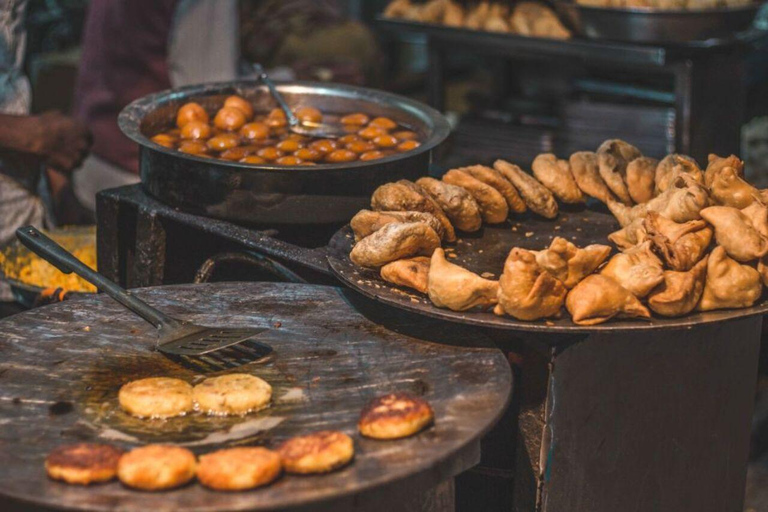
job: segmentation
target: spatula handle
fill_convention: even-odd
[[[290,126],[294,127],[299,125],[299,121],[293,113],[283,97],[277,89],[274,83],[260,64],[256,63],[252,65],[258,79],[262,80],[267,86],[271,95],[276,101],[284,113]]]
[[[66,274],[75,273],[153,325],[158,328],[179,326],[180,322],[166,315],[133,295],[99,273],[90,268],[57,243],[32,226],[26,226],[16,230],[16,235],[22,244]]]

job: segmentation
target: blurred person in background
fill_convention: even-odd
[[[14,232],[19,227],[30,223],[41,228],[46,222],[46,211],[38,193],[42,173],[47,172],[51,175],[67,176],[80,165],[88,151],[91,141],[89,132],[82,124],[57,112],[50,112],[39,115],[30,115],[31,91],[29,82],[23,71],[26,41],[25,18],[27,1],[0,1],[0,247],[14,239]],[[54,207],[64,203],[67,190],[62,180],[53,179],[51,192]]]

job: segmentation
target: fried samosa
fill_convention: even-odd
[[[498,171],[508,180],[513,184],[520,194],[528,208],[535,213],[549,219],[557,218],[558,210],[558,205],[552,193],[543,185],[533,177],[523,171],[517,166],[503,160],[497,160],[492,166]]]
[[[696,161],[692,158],[686,155],[676,154],[670,154],[660,161],[657,166],[655,172],[655,180],[654,197],[669,189],[679,176],[686,174],[691,178],[698,183],[703,184],[704,181],[703,174]]]
[[[708,249],[713,233],[712,229],[702,220],[689,221],[685,223],[676,223],[662,216],[656,212],[650,212],[643,222],[654,249],[671,269],[682,272],[689,270],[699,262]]]
[[[520,213],[525,212],[527,208],[519,193],[512,183],[507,179],[498,171],[490,167],[479,165],[464,167],[459,169],[499,191],[505,199],[511,212]]]
[[[394,183],[387,183],[377,188],[374,192],[371,199],[371,208],[376,211],[419,211],[429,213],[435,216],[443,226],[445,234],[443,238],[451,243],[456,240],[454,228],[445,214],[436,202],[420,187],[414,183],[407,180],[400,180]]]
[[[466,189],[433,178],[425,177],[419,179],[416,183],[439,205],[456,229],[467,232],[473,232],[479,230],[483,224],[479,206],[473,197]]]
[[[491,7],[490,2],[483,0],[469,10],[465,18],[464,26],[469,29],[476,30],[481,30],[483,27],[490,13]]]
[[[714,177],[719,174],[722,168],[729,167],[734,169],[739,177],[743,178],[743,174],[744,162],[734,155],[726,157],[720,157],[715,154],[708,154],[708,164],[704,174],[704,182],[707,187],[711,187]]]
[[[509,11],[508,6],[498,3],[493,3],[483,25],[483,29],[490,32],[510,32],[510,26],[507,19],[509,15]]]
[[[534,177],[551,191],[555,197],[565,203],[573,204],[584,202],[584,197],[571,171],[569,161],[558,159],[554,154],[548,153],[538,155],[534,160],[532,164],[532,169]]]
[[[463,27],[465,16],[464,8],[460,4],[452,0],[447,3],[443,19],[443,25],[454,27]]]
[[[573,322],[580,325],[596,325],[607,321],[613,318],[650,318],[650,311],[630,292],[613,279],[607,276],[599,274],[592,274],[575,286],[567,295],[565,305],[572,318]]]
[[[567,290],[561,281],[538,266],[534,252],[519,248],[513,248],[507,258],[499,283],[500,287],[498,301],[494,311],[497,315],[507,314],[519,320],[529,321],[558,315],[566,297]]]
[[[423,256],[418,257],[398,260],[387,264],[381,267],[380,274],[383,280],[397,285],[413,289],[426,294],[428,291],[428,278],[431,258]]]
[[[648,296],[648,304],[651,310],[660,315],[668,317],[678,317],[693,311],[702,296],[705,284],[707,272],[707,257],[705,257],[689,270],[685,271],[664,271],[664,281]]]
[[[396,260],[419,255],[431,256],[433,251],[441,245],[440,239],[436,232],[427,224],[418,222],[410,223],[390,223],[355,244],[350,254],[351,261],[357,265],[372,268],[377,268]]]
[[[642,154],[637,148],[622,140],[618,139],[608,139],[597,149],[599,171],[601,176],[608,187],[621,202],[627,205],[632,205],[633,202],[628,190],[626,182],[626,173],[627,165],[632,161],[642,156]]]
[[[768,239],[768,206],[760,200],[756,200],[747,207],[741,210],[743,214],[747,217],[754,228],[762,235]]]
[[[395,211],[391,212],[381,211],[372,211],[364,209],[358,212],[350,221],[350,225],[355,235],[355,240],[358,241],[377,231],[387,224],[399,222],[422,222],[428,224],[442,239],[445,233],[443,226],[435,216],[429,213],[414,211]]]
[[[737,170],[731,167],[722,167],[715,171],[711,175],[710,194],[715,204],[742,209],[747,207],[761,197],[760,191],[741,178]]]
[[[749,307],[761,296],[762,286],[760,273],[750,266],[741,264],[729,257],[724,248],[718,245],[710,254],[707,265],[707,275],[703,293],[697,309],[701,311],[706,311],[720,309]]]
[[[645,297],[657,286],[663,281],[663,267],[662,263],[652,250],[650,241],[646,241],[621,253],[615,254],[601,270],[600,274],[611,278],[639,298]]]
[[[626,171],[626,183],[629,194],[633,201],[638,204],[648,202],[654,195],[654,189],[656,169],[659,160],[649,157],[643,156],[635,159],[628,163]]]
[[[748,262],[760,258],[768,253],[768,238],[764,237],[752,224],[749,217],[736,208],[724,206],[716,206],[702,209],[701,216],[714,227],[716,242],[723,247],[729,256],[739,262]]]
[[[608,235],[608,239],[616,245],[619,249],[623,251],[647,240],[648,236],[647,230],[645,229],[644,218],[637,218],[625,227]]]
[[[607,205],[622,227],[627,226],[637,219],[646,217],[649,211],[655,211],[675,222],[684,222],[701,218],[700,211],[709,204],[709,196],[706,189],[688,175],[681,175],[671,187],[658,196],[645,203],[630,207],[615,201],[609,201]]]
[[[491,224],[497,224],[506,221],[509,211],[507,203],[503,196],[498,190],[491,186],[486,184],[463,171],[458,169],[451,169],[441,179],[446,183],[463,188],[473,197],[479,206],[480,213],[484,222]]]
[[[593,152],[582,151],[574,153],[570,156],[569,161],[573,176],[578,186],[583,193],[605,203],[616,199],[607,186],[600,175],[597,154]]]
[[[570,289],[601,265],[611,253],[611,247],[604,245],[595,244],[580,248],[562,237],[554,237],[548,249],[534,252],[537,264],[544,270],[550,273],[564,284],[566,288]]]
[[[428,296],[435,306],[456,311],[465,311],[477,307],[486,309],[498,303],[499,282],[485,279],[470,271],[447,261],[443,249],[437,248],[432,255],[428,279]]]

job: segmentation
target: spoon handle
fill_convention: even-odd
[[[267,86],[270,92],[271,96],[275,99],[279,106],[286,116],[288,122],[291,127],[295,127],[299,125],[299,121],[293,113],[283,97],[278,91],[274,83],[263,68],[260,63],[254,63],[253,67],[258,79],[262,80]]]

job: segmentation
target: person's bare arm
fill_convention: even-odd
[[[79,122],[58,112],[48,112],[40,115],[25,116],[0,114],[0,151],[7,151],[27,154],[35,156],[48,166],[62,172],[69,173],[80,165],[87,154],[91,144],[91,136],[86,127]]]

